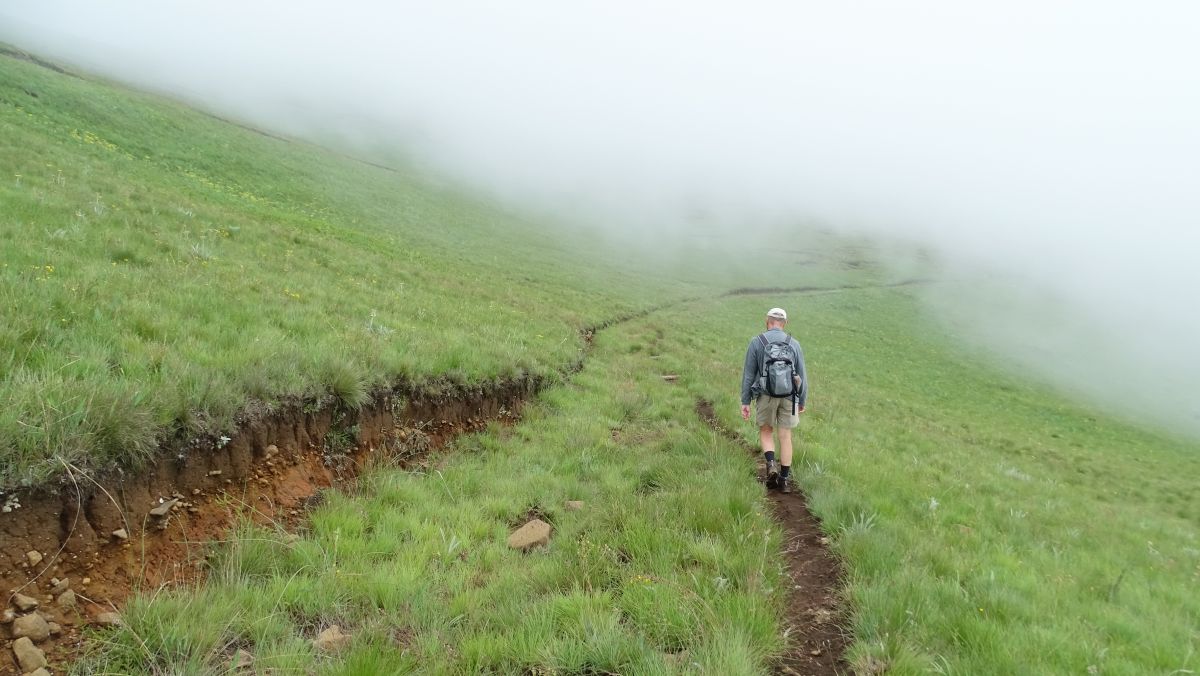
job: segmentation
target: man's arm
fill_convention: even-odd
[[[753,385],[758,375],[758,365],[762,358],[758,354],[758,343],[756,338],[751,340],[747,348],[744,364],[741,387],[741,402],[742,406],[748,406],[751,402]]]

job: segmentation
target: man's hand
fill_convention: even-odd
[[[741,405],[741,414],[744,420],[749,420],[750,414],[750,405]]]
[[[797,413],[804,413],[805,411],[805,407],[801,406],[798,409]]]

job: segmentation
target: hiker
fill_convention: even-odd
[[[802,349],[796,340],[784,331],[787,321],[787,314],[782,308],[771,308],[766,315],[766,331],[751,340],[747,349],[741,387],[741,413],[744,421],[750,418],[750,401],[756,400],[756,423],[759,427],[761,444],[767,469],[766,485],[768,489],[778,489],[784,493],[791,493],[790,473],[793,454],[792,429],[798,425],[800,413],[804,412],[808,385]],[[775,429],[779,432],[780,464],[776,463],[774,437]]]

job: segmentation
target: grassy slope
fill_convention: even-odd
[[[137,464],[165,433],[223,432],[248,403],[334,395],[354,405],[374,387],[401,379],[483,381],[526,373],[551,374],[577,359],[579,328],[634,309],[717,287],[719,269],[691,259],[660,268],[611,254],[588,232],[561,233],[431,183],[417,175],[374,168],[318,149],[257,134],[160,99],[61,74],[0,54],[0,366],[6,404],[0,408],[0,488],[36,483],[61,470],[60,459],[91,467],[112,462]]]
[[[1200,448],[1106,419],[1103,414],[1077,407],[937,335],[910,296],[893,290],[861,292],[780,300],[800,317],[793,327],[804,341],[815,385],[812,414],[806,421],[802,483],[850,570],[848,594],[856,611],[852,662],[861,669],[887,664],[896,673],[935,672],[961,674],[1074,673],[1145,674],[1197,668],[1200,628],[1200,500],[1194,484],[1200,473]],[[686,351],[707,349],[714,359],[700,392],[718,396],[727,423],[734,425],[736,402],[730,392],[707,386],[734,378],[741,345],[720,345],[714,337],[746,332],[746,317],[762,302],[735,300],[712,309],[702,331],[690,331],[678,343]]]
[[[460,442],[434,472],[414,473],[383,469],[364,478],[355,497],[337,496],[313,514],[311,531],[292,545],[283,533],[248,528],[220,555],[209,583],[195,591],[161,593],[134,603],[124,611],[129,627],[116,635],[105,654],[79,668],[110,673],[212,673],[227,667],[234,645],[250,649],[258,669],[330,674],[471,673],[759,673],[779,644],[780,533],[768,524],[750,457],[711,432],[693,413],[694,401],[685,389],[662,382],[653,355],[662,339],[650,322],[643,321],[602,332],[593,361],[569,385],[549,391],[516,429],[499,429]],[[507,548],[504,538],[532,512],[543,513],[557,528],[549,547],[526,555]],[[309,639],[334,622],[355,636],[350,650],[333,658],[315,653]],[[585,500],[583,511],[564,511],[564,500]]]
[[[733,386],[745,339],[766,304],[793,308],[816,382],[801,477],[849,567],[858,666],[954,673],[1140,673],[1193,668],[1200,623],[1196,448],[1106,421],[934,337],[904,292],[857,292],[799,298],[734,298],[685,306],[602,335],[595,362],[575,384],[547,393],[543,411],[513,431],[468,440],[438,475],[373,474],[362,498],[338,498],[314,515],[313,533],[292,547],[275,536],[249,532],[221,554],[211,586],[141,601],[129,614],[132,627],[169,662],[213,665],[225,648],[249,640],[264,660],[310,665],[305,639],[314,621],[342,621],[360,637],[350,655],[319,663],[329,671],[417,659],[449,669],[617,664],[657,669],[757,670],[773,648],[778,597],[764,593],[779,573],[740,539],[764,529],[768,556],[780,537],[758,510],[746,458],[695,426],[690,402],[704,395],[734,424]],[[247,401],[333,392],[350,401],[391,377],[491,379],[524,368],[547,373],[577,357],[576,326],[664,300],[721,287],[779,283],[711,264],[683,262],[684,282],[612,267],[511,216],[423,182],[240,130],[167,103],[0,58],[0,244],[4,249],[0,343],[6,404],[0,411],[3,483],[44,476],[55,454],[128,459],[162,429],[220,427]],[[499,544],[509,522],[533,504],[552,512],[560,535],[544,554],[516,558]],[[104,660],[140,660],[122,634]],[[593,507],[579,514],[558,511],[566,496],[586,498]],[[653,376],[659,368],[683,373],[683,385],[669,389]],[[466,318],[478,342],[448,331]],[[816,277],[803,271],[784,283],[811,284]],[[394,635],[410,650],[390,650]]]
[[[253,646],[272,664],[339,674],[382,669],[467,673],[481,670],[580,673],[587,667],[629,673],[759,673],[780,648],[776,555],[781,533],[762,512],[748,456],[700,427],[692,408],[698,398],[715,400],[726,425],[755,436],[737,417],[734,387],[746,335],[755,329],[763,297],[692,302],[604,332],[589,365],[576,382],[549,392],[525,423],[463,441],[431,475],[383,470],[364,481],[363,495],[339,498],[313,515],[313,531],[293,546],[279,533],[247,530],[220,557],[208,586],[142,599],[128,611],[131,626],[101,659],[117,671],[138,665],[144,640],[162,668],[217,669],[233,644]],[[931,335],[914,299],[904,291],[854,291],[774,298],[799,316],[792,327],[805,343],[815,388],[803,429],[799,478],[848,568],[847,596],[854,610],[851,663],[863,673],[1080,673],[1140,674],[1192,668],[1200,623],[1198,521],[1200,504],[1190,486],[1200,464],[1197,448],[1098,418]],[[530,507],[548,511],[559,530],[548,551],[525,557],[505,550],[504,536]],[[332,660],[314,655],[305,638],[334,621],[358,633],[352,653]],[[589,501],[585,513],[563,512],[561,501],[576,497]],[[657,376],[665,371],[682,375],[679,386],[667,386]]]

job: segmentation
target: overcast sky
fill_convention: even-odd
[[[987,295],[939,294],[931,299],[947,321],[1042,374],[1120,411],[1150,412],[1172,425],[1199,433],[1200,314],[1194,297],[1200,284],[1200,2],[810,2],[485,2],[111,1],[7,0],[0,8],[0,39],[282,131],[338,139],[362,148],[396,148],[470,184],[530,206],[586,212],[606,222],[677,227],[683,213],[700,207],[732,226],[759,219],[793,218],[922,242],[961,266],[960,275],[986,270],[991,275]]]

